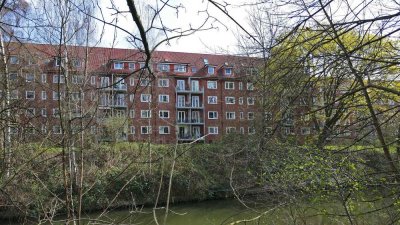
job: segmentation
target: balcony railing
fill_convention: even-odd
[[[204,89],[203,87],[199,88],[201,87],[197,88],[191,87],[192,88],[186,87],[181,87],[177,86],[176,88],[176,92],[183,93],[204,93]]]
[[[126,108],[127,106],[126,102],[117,101],[113,103],[114,102],[109,101],[111,102],[101,102],[99,105],[99,107],[111,107]]]
[[[115,84],[117,85],[109,86],[101,86],[102,90],[111,91],[127,91],[127,85],[125,84]]]
[[[198,140],[196,139],[204,140],[203,136],[202,138],[203,135],[199,134],[178,134],[178,140],[181,141],[189,141]]]
[[[182,119],[178,118],[177,121],[178,124],[204,124],[204,121],[201,119]]]
[[[187,103],[183,104],[181,103],[177,103],[176,106],[176,108],[194,108],[201,109],[205,106],[202,104],[195,104]]]

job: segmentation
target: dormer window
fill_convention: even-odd
[[[140,70],[141,68],[142,70],[145,66],[145,63],[139,63]]]
[[[194,66],[191,67],[191,72],[193,73],[197,72],[197,68]]]
[[[232,75],[232,68],[225,68],[225,75]]]
[[[174,66],[174,71],[177,72],[186,72],[186,65],[178,64]]]
[[[135,70],[135,63],[131,62],[129,63],[128,64],[129,70],[131,70],[131,71]]]
[[[11,63],[9,64],[19,64],[19,60],[17,56],[10,56],[9,62]]]
[[[124,66],[123,62],[114,62],[114,69],[116,69],[120,70],[124,68]]]
[[[169,70],[169,65],[167,64],[158,64],[158,70],[164,72],[170,71]]]
[[[55,66],[57,67],[61,66],[62,60],[60,57],[56,57],[55,60]]]
[[[208,66],[208,74],[214,74],[215,72],[215,68],[211,66]]]

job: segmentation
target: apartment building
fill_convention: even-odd
[[[9,46],[7,60],[7,71],[9,83],[10,105],[13,117],[11,133],[28,141],[41,139],[45,137],[56,138],[70,130],[70,135],[84,132],[99,141],[125,140],[132,141],[150,141],[156,143],[194,142],[192,141],[212,142],[229,133],[238,133],[250,135],[255,133],[255,118],[258,113],[252,76],[256,71],[257,59],[225,55],[202,54],[158,51],[154,53],[148,68],[144,68],[145,59],[143,54],[134,49],[89,48],[70,46],[65,47],[37,44],[14,44]],[[1,100],[5,101],[7,90],[3,88]]]

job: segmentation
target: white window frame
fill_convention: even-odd
[[[130,86],[134,86],[135,84],[134,79],[135,78],[131,77],[130,76],[129,81]]]
[[[10,64],[15,64],[13,65],[19,64],[19,60],[18,56],[10,56],[9,60]]]
[[[130,133],[131,135],[135,134],[135,126],[130,126]]]
[[[169,79],[159,79],[158,82],[158,87],[169,87]]]
[[[129,112],[129,117],[131,118],[135,118],[135,110],[134,109],[130,109]]]
[[[208,103],[209,104],[218,104],[218,100],[217,96],[209,96],[207,97]]]
[[[248,112],[248,116],[247,114],[248,120],[254,120],[255,116],[254,112]]]
[[[213,126],[209,126],[211,127],[208,127],[208,134],[213,135],[219,134],[218,133],[218,127]]]
[[[247,100],[247,105],[254,105],[255,103],[255,98],[253,97],[248,97]]]
[[[226,127],[226,133],[229,134],[237,132],[236,131],[236,127]]]
[[[169,72],[170,70],[170,66],[169,64],[161,63],[157,65],[157,67],[158,71],[163,72]]]
[[[90,83],[91,81],[91,85],[96,85],[96,76],[91,76]]]
[[[143,102],[151,102],[151,97],[152,99],[151,94],[141,94],[141,99],[140,97],[142,103]]]
[[[225,75],[232,75],[232,68],[225,68]],[[229,71],[229,72],[228,73],[228,71]]]
[[[53,83],[57,84],[60,83],[60,84],[65,83],[65,76],[63,75],[53,75]]]
[[[61,128],[62,127],[58,125],[54,125],[52,130],[53,132],[53,134],[62,134]]]
[[[225,81],[225,90],[234,90],[235,88],[234,89],[235,84],[234,86],[235,83],[231,81]]]
[[[228,104],[235,104],[235,97],[231,96],[226,96],[225,99],[225,103]]]
[[[129,100],[130,102],[134,102],[134,100],[135,94],[129,94]]]
[[[141,133],[142,134],[151,134],[152,132],[152,127],[150,126],[141,126],[141,131],[140,129]],[[145,131],[142,129],[146,128],[146,132],[142,132]]]
[[[239,114],[239,116],[240,114],[239,119],[243,120],[244,118],[244,112],[240,112]]]
[[[57,118],[60,113],[60,110],[58,108],[54,108],[53,107],[52,112],[53,117],[56,117]]]
[[[27,83],[34,82],[35,78],[35,75],[31,73],[27,73],[26,76],[26,81]]]
[[[47,109],[45,108],[41,108],[41,116],[43,117],[47,117]]]
[[[124,69],[124,62],[116,61],[113,63],[113,69],[117,70],[121,70]],[[122,65],[122,67],[119,66]]]
[[[236,118],[236,113],[234,112],[228,111],[230,112],[226,112],[226,119],[229,120],[235,120]]]
[[[208,114],[208,119],[213,119],[211,120],[215,119],[218,119],[218,111],[208,111],[207,116]],[[210,115],[215,115],[212,117],[210,117]]]
[[[168,110],[159,110],[159,118],[165,119],[170,118],[170,111]],[[166,117],[164,114],[165,112],[167,115]]]
[[[248,82],[247,85],[247,90],[251,90],[250,91],[254,90],[254,84],[252,82]]]
[[[256,129],[254,127],[250,126],[248,128],[248,134],[251,135],[256,133]]]
[[[143,78],[139,80],[140,84],[139,82],[140,86],[145,87],[150,86],[151,82],[150,80],[146,78]]]
[[[26,91],[26,99],[29,100],[34,100],[35,98],[35,91]],[[28,97],[28,93],[31,94],[33,93],[33,97],[29,98]]]
[[[25,113],[27,117],[34,117],[35,115],[35,108],[29,107],[31,108],[27,108]]]
[[[184,73],[188,70],[187,69],[186,65],[182,64],[178,64],[174,65],[174,72]]]
[[[47,83],[47,74],[41,74],[41,83]]]
[[[170,97],[169,99],[169,95],[165,94],[159,94],[159,103],[169,103]],[[165,102],[163,98],[166,97]]]
[[[152,115],[151,110],[141,110],[141,118],[147,119],[152,117]]]
[[[53,100],[60,100],[61,98],[61,93],[59,92],[53,91]]]
[[[170,127],[168,126],[159,126],[159,134],[170,134]],[[163,132],[166,131],[163,129],[167,128],[167,132]]]
[[[210,75],[214,75],[215,73],[215,67],[211,66],[208,66],[207,73]]]
[[[238,86],[239,90],[243,90],[243,82],[239,82],[239,88]]]
[[[132,71],[135,70],[135,63],[133,62],[129,62],[128,65],[128,69]]]
[[[238,102],[239,105],[243,105],[244,101],[243,97],[239,97]]]
[[[217,81],[207,81],[207,88],[210,89],[217,89]]]

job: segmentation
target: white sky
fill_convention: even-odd
[[[225,15],[214,6],[203,0],[171,0],[171,4],[182,4],[186,8],[180,9],[178,19],[175,11],[171,9],[164,10],[162,15],[163,23],[170,27],[181,27],[188,28],[190,23],[193,27],[197,26],[205,20],[207,14],[199,12],[208,8],[208,13],[218,19],[222,23],[216,22],[212,23],[215,28],[211,30],[198,32],[192,35],[171,41],[170,46],[163,44],[157,49],[160,50],[202,53],[219,53],[236,52],[236,47],[237,43],[235,35],[238,30],[237,26]],[[232,16],[243,24],[246,24],[247,11],[245,7],[238,7],[232,6],[228,9]],[[120,15],[118,19],[118,25],[131,32],[134,31],[135,25],[129,13],[124,16]],[[133,48],[126,40],[126,33],[118,30],[116,42],[114,47],[123,48]],[[111,47],[114,36],[114,30],[111,26],[107,26],[102,45],[106,47]],[[110,0],[102,0],[100,4],[107,21],[111,21],[114,17],[110,15],[116,11],[106,9],[111,7]],[[128,8],[125,0],[114,0],[121,3],[117,7],[122,11],[127,11]],[[231,0],[232,4],[238,4],[248,1],[240,0]],[[151,2],[149,1],[141,0],[145,2]],[[210,27],[211,23],[206,26]],[[210,19],[210,22],[215,20]]]

